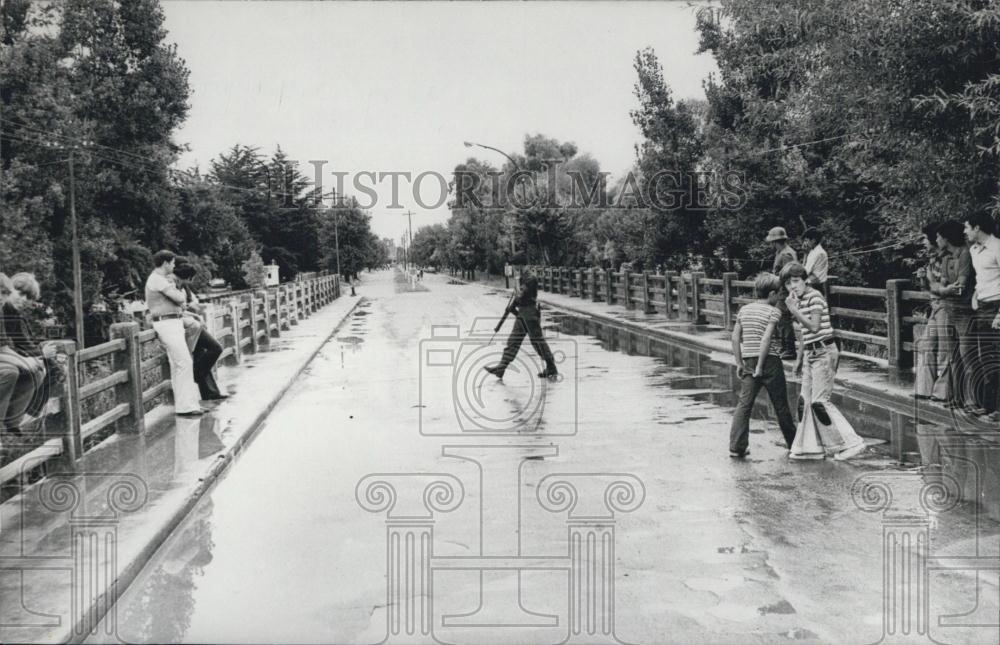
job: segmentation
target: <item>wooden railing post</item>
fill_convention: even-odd
[[[623,270],[620,278],[623,290],[624,298],[624,304],[626,309],[634,309],[634,303],[630,296],[630,274],[628,270]]]
[[[76,462],[83,454],[83,449],[81,427],[81,408],[79,394],[79,364],[76,345],[74,341],[62,340],[53,342],[59,354],[65,355],[65,375],[64,389],[61,409],[63,417],[63,445],[68,464],[75,466]]]
[[[732,298],[733,294],[732,281],[738,278],[738,274],[734,272],[724,272],[722,278],[722,282],[723,309],[725,329],[730,332],[734,326],[733,314],[734,310]]]
[[[706,276],[704,272],[691,272],[691,301],[690,320],[695,324],[701,324],[705,322],[702,317],[700,299],[702,286],[701,279]]]
[[[642,300],[643,304],[643,312],[647,314],[653,313],[654,309],[651,304],[651,296],[649,280],[650,274],[648,270],[642,271],[642,286],[643,296]]]
[[[128,403],[130,407],[130,414],[118,421],[116,431],[126,433],[143,433],[145,429],[141,361],[141,350],[138,340],[139,324],[134,322],[113,323],[110,328],[110,339],[121,339],[125,341],[125,351],[114,353],[113,366],[114,371],[125,370],[128,377],[127,383],[116,385],[116,403]]]
[[[673,319],[680,316],[679,307],[676,315],[674,312],[673,306],[674,304],[674,298],[672,293],[673,287],[673,279],[677,274],[673,271],[666,271],[663,276],[664,280],[664,292],[665,314],[668,319]],[[678,285],[678,291],[680,291],[680,287]]]
[[[613,279],[613,271],[609,269],[605,272],[606,300],[607,304],[614,304]]]
[[[248,321],[250,332],[250,346],[252,353],[257,354],[259,349],[257,333],[256,312],[256,299],[253,292],[240,297],[241,301],[246,303],[248,312]]]
[[[903,341],[903,321],[902,292],[908,284],[908,280],[902,279],[891,279],[886,282],[886,307],[888,327],[888,361],[890,368],[905,367],[902,347]]]
[[[591,300],[595,302],[599,301],[597,286],[597,279],[596,270],[592,267],[589,271],[590,293]]]
[[[688,280],[683,273],[679,274],[677,302],[678,306],[678,318],[681,320],[691,321],[688,294]]]
[[[240,306],[240,301],[236,298],[231,298],[229,302],[230,314],[232,323],[233,337],[234,342],[233,347],[234,351],[233,356],[236,363],[242,363],[242,349],[241,344],[242,326]]]

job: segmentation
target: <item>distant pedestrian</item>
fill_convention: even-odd
[[[942,224],[937,231],[938,246],[943,252],[940,273],[940,283],[938,287],[931,287],[933,293],[939,297],[943,303],[946,314],[948,329],[942,340],[952,349],[948,368],[947,407],[971,409],[976,407],[971,371],[978,360],[978,345],[970,327],[973,315],[972,296],[975,289],[975,276],[962,222],[951,220]]]
[[[1000,325],[1000,240],[996,236],[996,223],[986,211],[980,211],[965,218],[964,232],[970,243],[970,255],[975,274],[976,284],[972,302],[975,313],[971,321],[969,330],[977,342],[979,349],[978,358],[972,368],[971,382],[974,387],[973,395],[977,406],[971,412],[978,415],[990,414],[990,421],[1000,421],[997,402],[1000,395]]]
[[[791,314],[802,328],[800,350],[794,371],[802,374],[799,404],[800,419],[789,457],[793,459],[824,459],[826,449],[834,453],[834,459],[841,460],[852,458],[865,450],[865,442],[856,433],[850,423],[831,401],[839,355],[831,325],[828,305],[820,292],[805,283],[806,271],[801,264],[794,262],[786,265],[781,274],[781,280],[789,294],[786,304]]]
[[[917,339],[915,397],[943,402],[948,399],[948,385],[953,344],[953,332],[948,320],[948,313],[940,293],[943,284],[943,265],[949,253],[938,246],[938,224],[928,224],[922,228],[923,240],[927,262],[921,273],[921,279],[930,296],[928,315],[923,335]]]
[[[732,335],[733,355],[741,385],[738,401],[731,426],[729,446],[730,456],[740,458],[749,454],[749,422],[754,403],[762,387],[766,389],[777,417],[787,447],[791,449],[796,430],[795,422],[788,404],[787,389],[783,363],[780,358],[781,347],[775,330],[782,314],[776,307],[781,291],[781,282],[775,274],[762,273],[755,280],[756,301],[742,306],[739,310]]]
[[[766,241],[771,243],[775,251],[775,255],[772,267],[772,273],[779,276],[785,265],[791,262],[797,262],[797,254],[788,243],[787,233],[783,227],[773,227],[768,233]],[[781,297],[778,304],[778,309],[783,314],[778,326],[778,332],[782,350],[781,359],[792,360],[796,359],[795,337],[792,317],[789,312],[785,303],[788,294],[783,285]]]
[[[182,416],[198,416],[208,411],[199,405],[198,391],[193,376],[193,360],[185,336],[182,308],[186,301],[186,295],[167,277],[173,273],[176,256],[170,251],[162,250],[153,255],[153,260],[155,268],[148,278],[145,287],[145,300],[159,341],[167,353],[170,365],[175,414]]]
[[[537,303],[538,281],[537,276],[529,275],[524,279],[520,291],[510,306],[510,312],[515,315],[515,320],[499,365],[483,367],[486,371],[501,379],[510,363],[514,360],[526,335],[528,336],[533,347],[545,364],[545,369],[537,375],[543,378],[557,377],[558,373],[553,355],[545,339],[541,324],[541,314]]]

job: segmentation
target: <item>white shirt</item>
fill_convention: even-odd
[[[992,235],[982,243],[973,244],[970,248],[971,259],[976,276],[975,300],[983,302],[996,300],[1000,299],[1000,239]]]
[[[810,284],[821,284],[826,282],[828,278],[828,254],[820,243],[811,249],[807,255],[804,267],[808,275],[807,277]]]
[[[154,271],[150,274],[145,285],[145,298],[150,315],[157,316],[182,312],[177,300],[183,301],[184,295],[167,277],[158,271]]]

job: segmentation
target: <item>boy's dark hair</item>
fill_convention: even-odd
[[[780,281],[783,286],[792,278],[798,277],[804,279],[806,278],[808,274],[803,266],[797,262],[789,262],[782,267],[780,274]]]
[[[995,234],[996,230],[996,223],[992,217],[985,211],[978,211],[965,217],[964,221],[974,228],[978,227],[983,232],[987,234]]]
[[[943,223],[938,227],[937,234],[944,238],[950,244],[957,247],[965,245],[965,238],[962,224],[956,220],[950,220]]]
[[[810,240],[816,245],[822,244],[823,239],[823,232],[816,228],[807,228],[802,234],[802,238]]]
[[[780,291],[781,287],[781,282],[777,275],[769,272],[762,272],[755,277],[754,282],[755,296],[759,299],[767,298],[772,292]]]
[[[932,242],[934,242],[940,226],[938,223],[929,223],[922,227],[921,232]]]
[[[188,280],[193,278],[196,274],[196,270],[194,266],[188,263],[180,263],[175,266],[174,273],[175,276],[183,280]]]
[[[158,268],[162,266],[165,263],[175,259],[176,255],[172,252],[168,250],[160,250],[153,255],[153,262],[155,267]]]

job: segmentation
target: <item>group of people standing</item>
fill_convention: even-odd
[[[1000,241],[994,219],[986,213],[974,213],[962,221],[954,220],[926,225],[922,230],[928,262],[919,275],[931,297],[925,333],[917,341],[915,397],[934,400],[952,408],[957,408],[991,423],[1000,423]]]
[[[170,366],[175,412],[179,416],[198,416],[207,412],[200,402],[226,399],[228,395],[223,392],[216,381],[212,370],[222,351],[222,347],[206,328],[202,308],[189,285],[196,272],[194,267],[169,250],[162,250],[153,255],[154,269],[145,283],[145,297],[149,315],[159,341],[166,351]]]

